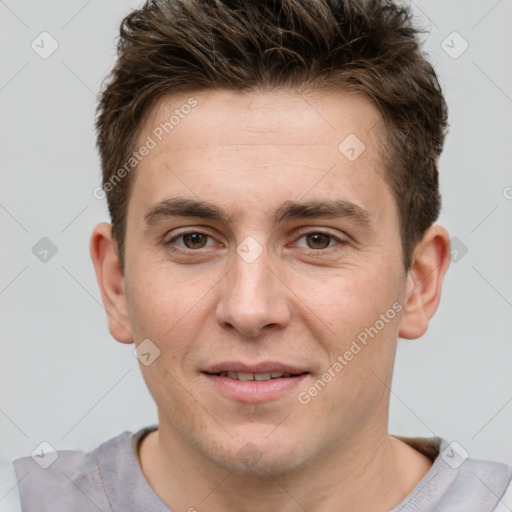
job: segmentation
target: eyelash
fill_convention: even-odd
[[[303,232],[301,232],[297,241],[308,235],[319,234],[327,235],[331,239],[329,243],[333,241],[337,242],[334,245],[321,249],[302,248],[304,252],[317,255],[320,253],[324,253],[330,252],[337,247],[347,245],[349,241],[338,238],[329,232],[317,229]],[[195,230],[191,230],[189,231],[183,232],[166,241],[164,245],[168,247],[172,246],[177,240],[187,235],[194,234],[198,234],[206,236],[212,239],[214,238],[207,233]],[[207,247],[202,247],[198,249],[192,249],[185,247],[178,247],[177,249],[173,249],[174,251],[191,252],[197,252]]]

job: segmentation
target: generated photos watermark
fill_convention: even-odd
[[[320,378],[315,381],[306,391],[302,391],[297,397],[299,402],[303,405],[309,404],[313,398],[317,396],[354,358],[358,354],[368,345],[369,337],[373,340],[388,323],[394,319],[396,315],[402,311],[403,307],[401,303],[395,302],[385,313],[381,314],[378,320],[371,326],[366,328],[357,335],[356,339],[353,340],[348,350],[345,351],[343,355],[339,355],[334,363],[327,368]]]

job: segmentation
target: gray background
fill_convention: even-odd
[[[106,205],[91,194],[100,181],[99,162],[95,148],[93,126],[96,92],[114,61],[115,39],[121,19],[141,2],[121,0],[65,0],[49,2],[0,0],[0,247],[0,301],[1,341],[0,376],[0,457],[9,459],[28,454],[44,440],[57,448],[90,449],[124,430],[133,430],[156,421],[156,410],[143,382],[131,346],[120,345],[110,337],[88,250],[90,233],[96,222],[107,220]],[[511,278],[512,230],[511,118],[512,108],[512,0],[417,1],[413,3],[420,24],[431,32],[424,41],[439,74],[449,104],[451,128],[440,167],[444,205],[440,221],[458,241],[456,258],[446,277],[441,305],[426,335],[418,341],[400,340],[392,391],[390,432],[405,435],[436,435],[459,442],[472,456],[512,463],[512,282]],[[41,46],[39,34],[45,30],[58,42],[59,48],[45,60],[30,47],[33,40]],[[58,252],[43,263],[31,250],[42,237],[49,237]],[[459,56],[466,40],[470,47]]]

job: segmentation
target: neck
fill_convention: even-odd
[[[408,445],[384,432],[361,432],[356,436],[343,439],[326,453],[319,455],[317,459],[291,473],[258,475],[236,473],[220,467],[200,454],[171,430],[165,431],[161,422],[159,430],[151,433],[139,444],[139,456],[142,471],[148,482],[163,502],[172,510],[208,510],[212,512],[230,511],[256,512],[263,509],[284,512],[307,510],[311,512],[328,512],[341,510],[376,511],[387,512],[396,506],[410,493],[431,467],[431,461]]]

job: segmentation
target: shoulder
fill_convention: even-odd
[[[450,471],[455,474],[448,490],[443,500],[443,510],[456,510],[455,506],[460,506],[461,502],[467,503],[468,510],[483,511],[495,511],[504,506],[505,496],[508,492],[508,501],[512,490],[512,467],[504,463],[468,458],[457,468],[447,467],[443,473],[450,479]],[[507,511],[511,508],[505,507]],[[508,503],[509,507],[512,503]]]
[[[401,438],[401,439],[431,458],[433,464],[430,470],[409,495],[395,510],[402,512],[416,511],[429,512],[510,512],[512,505],[508,500],[512,500],[512,466],[498,462],[471,458],[466,450],[457,442],[449,443],[445,440],[440,438]]]
[[[133,457],[133,440],[147,429],[143,429],[135,434],[127,431],[103,443],[95,449],[87,453],[82,451],[66,450],[37,454],[15,460],[13,464],[17,479],[21,505],[24,512],[36,511],[41,512],[60,510],[83,512],[103,510],[108,511],[112,509],[105,487],[105,469],[111,473],[129,463]]]

